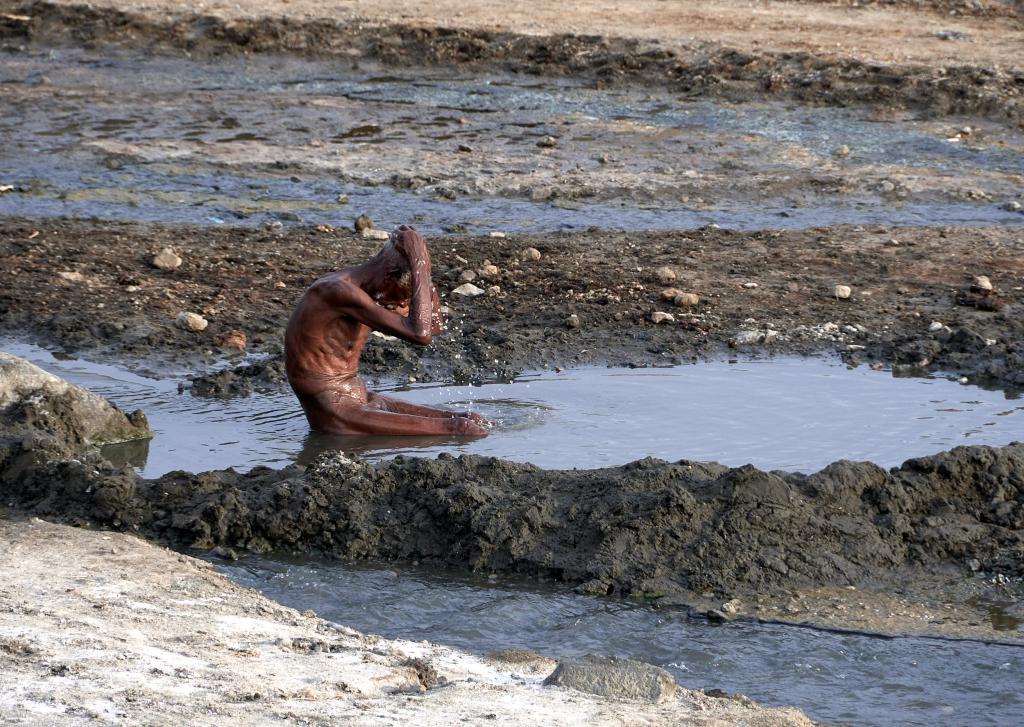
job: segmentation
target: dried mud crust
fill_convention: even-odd
[[[93,45],[110,43],[200,54],[275,52],[341,55],[347,58],[365,58],[397,66],[448,64],[477,69],[498,68],[508,71],[552,76],[568,74],[593,78],[598,85],[622,83],[663,87],[695,96],[739,100],[770,97],[795,99],[807,103],[835,105],[861,104],[887,108],[908,108],[929,114],[971,114],[1020,123],[1024,118],[1024,68],[1000,65],[999,60],[982,63],[959,62],[943,54],[941,63],[928,58],[910,63],[877,62],[870,53],[845,58],[792,40],[787,50],[765,50],[748,38],[743,48],[686,38],[707,25],[678,29],[677,37],[668,42],[603,34],[583,35],[553,31],[539,35],[475,27],[444,27],[425,20],[414,23],[392,18],[369,20],[351,14],[341,19],[314,14],[274,15],[199,14],[166,7],[147,12],[100,5],[2,0],[0,4],[0,39]],[[920,41],[916,38],[898,38],[893,43]],[[283,11],[277,6],[265,9],[269,13]]]
[[[449,308],[448,331],[425,349],[372,336],[361,365],[368,376],[468,381],[502,379],[528,369],[586,364],[667,365],[739,352],[753,355],[839,353],[849,362],[893,365],[898,374],[913,374],[937,369],[1003,387],[1024,387],[1024,241],[1015,229],[893,228],[873,227],[742,233],[711,229],[657,234],[595,232],[501,238],[448,236],[431,239],[435,281]],[[203,368],[224,355],[220,345],[232,330],[245,334],[250,352],[268,354],[267,360],[233,366],[197,382],[196,393],[228,395],[281,384],[280,342],[289,315],[306,286],[323,273],[368,258],[380,245],[343,230],[295,228],[282,231],[169,227],[58,221],[0,221],[0,330],[91,357],[109,357],[124,363],[161,360]],[[464,270],[479,270],[489,260],[499,273],[476,283],[501,291],[469,299],[452,294]],[[173,273],[152,268],[151,257],[168,244],[185,259]],[[177,314],[192,310],[210,321],[200,334],[175,327]],[[668,286],[699,295],[699,304],[681,309],[660,295]],[[997,292],[980,297],[969,290],[974,276],[988,275]],[[659,269],[668,266],[678,277],[672,283],[660,283]],[[834,297],[837,284],[853,288],[849,300]],[[656,311],[673,313],[674,322],[652,323]],[[521,260],[528,246],[541,251],[540,261]]]

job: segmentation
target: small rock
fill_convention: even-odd
[[[338,204],[344,205],[349,203],[349,195],[343,193],[338,195],[336,199]]]
[[[13,192],[15,189],[14,185],[0,185],[0,194],[4,194],[6,193]]]
[[[235,330],[230,330],[217,338],[216,341],[221,348],[241,352],[245,351],[247,344],[247,339],[243,331]]]
[[[70,282],[82,282],[86,279],[82,273],[75,271],[62,271],[57,274],[63,280]]]
[[[605,154],[597,156],[596,160],[599,164],[604,165],[608,164],[610,161],[610,157]]]
[[[275,289],[284,289],[288,286],[282,281],[276,281],[274,285]]]
[[[893,247],[898,247],[900,244],[898,240],[894,238],[890,238],[886,243],[886,245]]]
[[[387,231],[368,228],[363,228],[360,233],[364,239],[373,239],[382,241],[386,241],[390,239],[390,235]]]
[[[699,296],[693,293],[686,292],[678,294],[673,300],[674,304],[679,307],[690,307],[698,305],[700,301]]]
[[[483,264],[479,270],[480,276],[487,278],[495,277],[499,275],[499,271],[498,267],[492,264]]]
[[[487,295],[492,296],[497,296],[501,294],[501,290],[500,286],[494,285],[488,287],[485,291]]]
[[[835,299],[849,299],[852,294],[852,290],[850,286],[844,285],[835,285],[833,292]]]
[[[675,281],[677,278],[676,272],[671,267],[665,266],[657,268],[654,272],[654,274],[661,284],[668,284]]]
[[[542,682],[546,686],[558,686],[596,695],[618,699],[629,699],[657,703],[673,698],[677,690],[677,685],[672,675],[664,669],[645,663],[626,659],[590,655],[577,659],[560,660],[557,669]]]
[[[734,598],[722,604],[721,611],[727,614],[736,614],[739,610],[741,603],[740,599]]]
[[[758,288],[758,283],[754,282],[745,282],[747,283],[743,283],[743,288],[748,289],[754,289]]]
[[[467,269],[460,274],[459,279],[461,282],[468,283],[472,282],[477,279],[477,274],[473,270]]]
[[[468,297],[475,297],[485,294],[484,290],[468,282],[459,286],[452,291],[453,294]]]
[[[557,147],[558,143],[554,137],[550,136],[545,136],[536,143],[537,146],[541,148],[552,148]]]
[[[929,324],[928,331],[931,332],[937,332],[943,330],[944,326],[940,321],[934,321]]]
[[[196,332],[200,332],[206,329],[208,325],[208,321],[199,314],[191,312],[180,312],[176,318],[175,323],[180,329]]]
[[[982,290],[991,291],[993,290],[993,286],[990,280],[987,276],[975,276],[973,283],[975,287]]]
[[[528,247],[521,250],[520,258],[524,261],[539,261],[542,256],[539,250],[533,247]]]
[[[834,150],[833,155],[837,158],[842,158],[847,157],[850,153],[850,148],[845,144],[841,145],[841,146]]]
[[[966,385],[970,382],[969,381],[968,377],[961,377],[958,379],[958,383],[962,385]]]
[[[361,233],[365,230],[373,229],[374,225],[373,219],[364,214],[362,214],[356,218],[354,222],[354,227],[355,231]]]
[[[674,314],[660,311],[655,311],[651,313],[650,319],[654,324],[671,323],[675,322]]]
[[[1022,204],[1015,200],[1005,202],[1002,206],[1004,210],[1013,212],[1017,212],[1022,210]]]
[[[660,296],[663,301],[670,302],[674,301],[676,297],[684,293],[680,289],[672,287],[665,289],[661,291]]]
[[[879,186],[879,190],[884,193],[893,193],[896,189],[896,185],[892,182],[888,180],[883,180]]]
[[[473,148],[466,144],[460,144],[456,147],[458,151],[464,153],[469,153],[473,152]]]
[[[764,335],[761,331],[753,330],[744,330],[738,332],[729,342],[730,346],[733,347],[744,345],[750,345],[759,343],[763,340]]]
[[[154,267],[166,271],[173,271],[182,265],[182,258],[175,253],[173,249],[169,247],[165,247],[154,256],[151,262]]]
[[[572,314],[565,320],[565,324],[567,328],[571,329],[580,328],[580,320],[577,314]]]
[[[492,231],[488,234],[490,238],[499,239],[503,239],[507,237],[506,233],[502,231]]]

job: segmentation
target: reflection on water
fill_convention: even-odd
[[[386,389],[396,396],[429,406],[477,411],[494,424],[489,436],[483,439],[346,437],[311,435],[303,413],[289,390],[230,400],[210,400],[177,393],[177,381],[140,378],[115,367],[79,361],[59,361],[37,347],[7,346],[8,350],[112,399],[125,410],[144,408],[157,435],[147,448],[110,450],[114,456],[135,463],[147,477],[182,468],[194,471],[232,467],[243,471],[257,465],[282,467],[298,460],[307,462],[323,450],[340,449],[374,459],[405,455],[435,456],[442,452],[490,455],[550,468],[582,468],[614,465],[649,456],[670,460],[687,459],[810,472],[840,458],[874,461],[886,467],[962,444],[1003,444],[1024,439],[1024,403],[1003,394],[941,378],[895,378],[884,372],[848,368],[834,361],[807,359],[709,363],[666,369],[635,370],[592,368],[529,374],[511,383],[460,386],[417,384]]]
[[[294,562],[248,557],[236,563],[220,563],[220,569],[239,584],[258,588],[272,598],[300,610],[313,609],[322,617],[390,638],[424,639],[482,653],[509,647],[528,648],[553,657],[600,653],[640,659],[666,667],[686,686],[738,691],[768,705],[796,705],[816,720],[853,725],[1024,725],[1024,694],[1019,690],[1024,669],[1024,649],[967,642],[956,643],[911,638],[887,639],[745,623],[712,624],[687,619],[683,613],[652,609],[627,601],[578,596],[561,585],[505,579],[491,584],[486,577],[397,566],[349,566],[331,562]]]

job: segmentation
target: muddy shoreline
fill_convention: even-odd
[[[361,369],[371,379],[453,380],[457,382],[506,380],[523,371],[588,364],[620,366],[671,365],[743,353],[749,355],[840,355],[847,363],[891,367],[898,376],[937,371],[1013,391],[1024,386],[1024,241],[1013,228],[896,228],[872,226],[747,233],[713,229],[655,234],[599,232],[493,237],[449,236],[432,238],[435,283],[449,307],[448,332],[423,349],[372,336]],[[196,371],[198,395],[228,396],[283,384],[280,356],[283,328],[300,293],[319,275],[370,256],[379,244],[343,229],[291,227],[280,230],[205,228],[50,220],[0,221],[0,328],[70,354],[118,360],[131,366]],[[477,281],[498,291],[468,299],[452,293],[465,271],[481,270],[487,261],[499,271]],[[171,273],[154,268],[149,259],[166,244],[176,248],[185,262]],[[203,332],[182,331],[174,322],[182,311],[195,311],[210,321]],[[699,295],[698,305],[681,308],[661,297],[669,286]],[[235,362],[240,352],[224,345],[233,331],[244,335],[252,360]],[[980,298],[970,290],[976,275],[989,275],[995,292]],[[522,250],[533,247],[542,254],[540,260],[522,260]],[[674,322],[652,323],[654,312],[671,312]],[[835,298],[836,284],[852,287],[850,299]],[[662,284],[658,270],[670,267],[677,280]]]
[[[769,98],[790,99],[808,104],[872,106],[885,109],[909,109],[925,115],[968,114],[1020,124],[1024,119],[1020,68],[963,64],[879,63],[854,57],[827,57],[804,51],[781,52],[732,48],[692,38],[682,46],[636,39],[562,33],[538,36],[507,31],[416,25],[370,19],[273,16],[227,16],[187,12],[132,12],[100,5],[5,0],[0,6],[0,39],[9,44],[29,42],[94,46],[116,45],[203,56],[231,53],[286,53],[337,56],[350,61],[364,58],[395,67],[449,65],[469,70],[495,69],[531,75],[586,77],[601,85],[626,84],[668,88],[691,96],[736,101]]]

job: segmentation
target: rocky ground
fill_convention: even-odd
[[[553,660],[527,652],[498,653],[483,659],[424,642],[387,641],[279,605],[216,574],[209,564],[156,547],[130,535],[65,527],[34,519],[0,518],[0,565],[5,575],[0,591],[0,710],[5,724],[58,725],[96,724],[201,725],[352,724],[383,725],[475,723],[638,725],[710,725],[714,724],[811,725],[797,709],[763,709],[744,697],[717,698],[664,681],[664,672],[635,663],[567,662],[562,666],[575,671],[554,681],[593,691],[597,680],[612,672],[622,689],[618,696],[602,696],[573,688],[541,685],[557,666]]]
[[[449,378],[460,381],[508,378],[523,370],[592,363],[635,366],[666,365],[740,352],[760,355],[835,353],[852,363],[891,366],[901,376],[936,370],[1011,389],[1024,385],[1024,238],[1014,228],[895,228],[873,227],[743,233],[712,229],[673,233],[576,233],[501,238],[454,236],[431,240],[435,281],[448,307],[448,332],[425,350],[373,337],[363,360],[363,371],[373,377]],[[281,385],[281,336],[289,314],[307,285],[325,272],[366,258],[381,245],[347,230],[324,228],[277,230],[164,227],[82,222],[76,221],[0,221],[0,319],[4,328],[65,351],[146,363],[161,361],[203,369],[240,350],[268,354],[270,359],[201,378],[197,393],[242,394],[255,385]],[[151,259],[165,246],[172,246],[184,262],[171,272],[154,267]],[[201,315],[209,325],[198,333],[175,324],[183,311]],[[468,272],[483,294],[472,298],[454,293]],[[674,293],[695,293],[696,304],[677,306]],[[993,291],[975,287],[978,275],[987,277]],[[837,298],[836,286],[848,286],[849,298]]]

